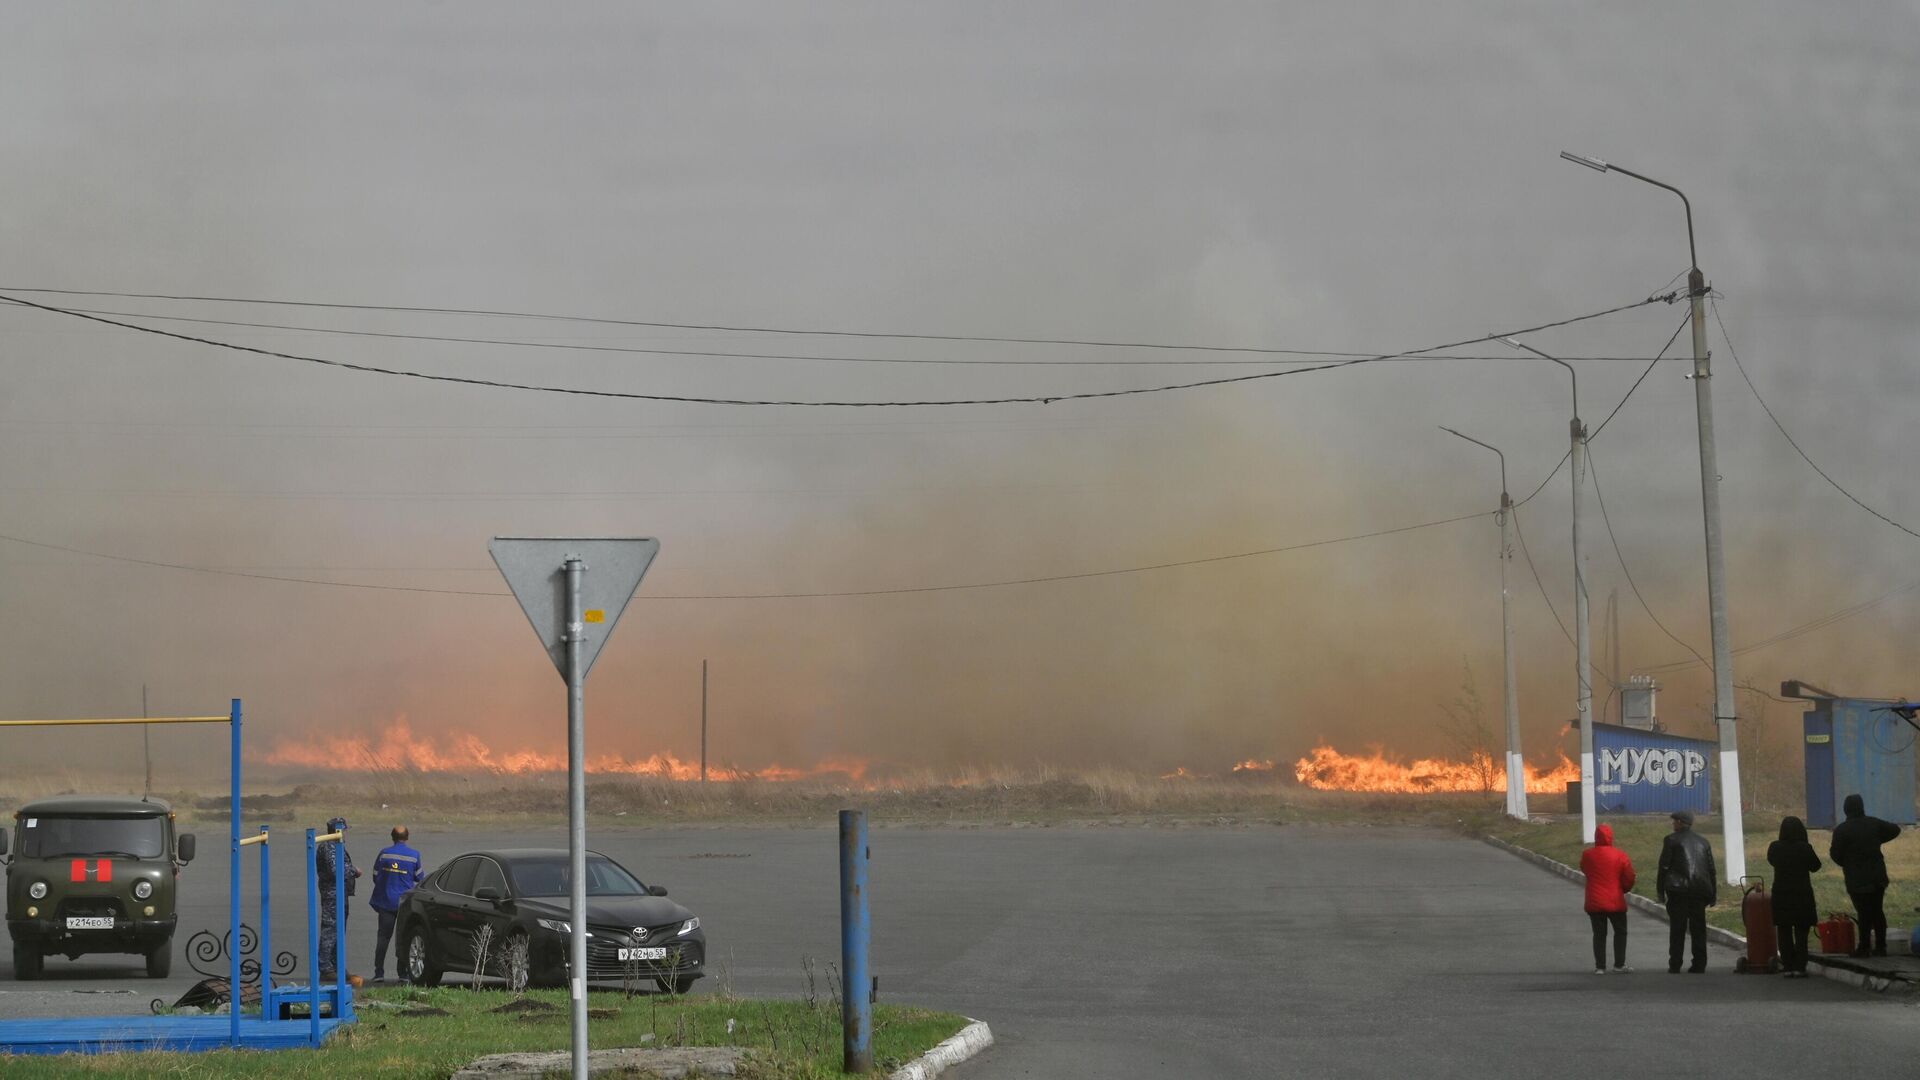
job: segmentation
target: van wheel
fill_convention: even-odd
[[[443,971],[433,963],[428,943],[418,923],[409,925],[403,937],[400,953],[400,965],[409,983],[423,987],[438,986]]]
[[[20,981],[28,981],[40,979],[43,971],[43,956],[37,948],[31,944],[15,943],[13,951],[13,960],[16,979]]]
[[[147,977],[158,979],[167,978],[171,973],[171,942],[170,938],[145,954]]]

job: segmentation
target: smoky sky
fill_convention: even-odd
[[[1746,371],[1809,454],[1862,500],[1917,528],[1914,181],[1920,137],[1920,22],[1908,5],[1154,4],[38,6],[15,9],[0,50],[10,107],[0,114],[0,284],[566,313],[688,323],[1391,352],[1608,309],[1670,288],[1688,263],[1682,207],[1668,192],[1559,161],[1569,148],[1672,181],[1692,196],[1701,260]],[[178,343],[34,312],[0,310],[0,534],[138,559],[387,586],[501,591],[485,549],[490,535],[656,535],[663,550],[588,685],[594,750],[696,754],[701,660],[710,661],[714,758],[748,767],[858,755],[911,766],[1224,764],[1334,744],[1439,752],[1438,708],[1471,674],[1496,718],[1500,661],[1495,458],[1438,430],[1445,423],[1503,449],[1515,497],[1531,492],[1565,451],[1570,387],[1562,369],[1527,357],[1388,363],[1206,389],[1082,402],[927,409],[731,408],[560,397],[405,381]],[[511,599],[322,587],[159,568],[0,541],[0,715],[118,715],[219,709],[244,696],[260,741],[374,731],[402,716],[423,736],[466,730],[507,749],[563,747],[563,689]],[[532,350],[155,323],[247,345],[437,373],[670,395],[881,400],[1055,395],[1249,373],[1208,354],[706,331],[67,297],[75,307],[343,328],[650,348],[936,360],[1173,361],[1167,366],[896,365]],[[1716,326],[1712,338],[1734,646],[1757,641],[1920,578],[1913,539],[1861,512],[1793,455],[1742,382]],[[1645,601],[1681,642],[1707,651],[1693,386],[1674,359],[1658,365],[1593,445],[1613,533]],[[1858,695],[1911,695],[1916,592],[1735,660],[1741,682],[1807,678]],[[1580,412],[1596,427],[1681,322],[1683,308],[1659,304],[1530,338],[1579,362]],[[1550,755],[1574,709],[1573,652],[1519,558],[1510,564],[1527,752]],[[1586,520],[1596,662],[1606,659],[1608,595],[1617,593],[1623,671],[1689,658],[1640,608],[1590,497]],[[1479,512],[1479,520],[1327,547],[1129,574],[975,590],[816,599],[670,600],[658,596],[883,590],[1043,577],[1207,559]],[[1573,617],[1566,472],[1520,512],[1530,554],[1562,621]],[[9,734],[0,761],[60,765],[126,759],[124,738]],[[1699,667],[1663,674],[1667,720],[1699,731],[1711,686]],[[211,736],[167,735],[169,769],[202,760]]]

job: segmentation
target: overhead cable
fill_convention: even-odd
[[[1684,648],[1703,664],[1710,662],[1692,646],[1680,638],[1665,625],[1653,611],[1639,589],[1627,564],[1616,535],[1611,525],[1604,496],[1601,490],[1595,466],[1595,459],[1589,446],[1586,461],[1605,528],[1623,574],[1633,594],[1647,616],[1669,639]]]
[[[673,403],[733,406],[844,407],[917,407],[1022,404],[1050,404],[1061,401],[1115,398],[1235,384],[1334,369],[1443,350],[1582,322],[1673,299],[1669,296],[1655,296],[1599,311],[1525,328],[1390,354],[1352,358],[1332,363],[1204,380],[1125,389],[1014,397],[887,401],[728,398],[655,394],[556,386],[436,374],[288,353],[184,334],[0,294],[0,299],[20,306],[158,336],[240,352],[360,372],[425,381],[561,395]]]

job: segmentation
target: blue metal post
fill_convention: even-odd
[[[240,911],[242,752],[242,699],[231,699],[230,726],[230,924],[229,935],[230,971],[229,988],[230,1040],[236,1049],[241,1045],[240,1026],[242,991],[241,968]]]
[[[336,845],[335,861],[336,982],[336,1018],[344,1021],[348,1014],[348,1002],[346,954],[347,945],[346,922],[346,894],[345,883],[347,859],[343,837],[332,842]]]
[[[262,1019],[275,1019],[268,1014],[271,985],[272,961],[270,887],[270,838],[260,842],[260,929],[259,936],[260,980]],[[259,827],[260,836],[269,837],[269,826],[263,825]]]
[[[305,875],[307,882],[308,906],[308,931],[310,1015],[310,1044],[315,1047],[320,1046],[320,997],[319,902],[316,857],[316,830],[309,828],[306,832],[306,852]]]
[[[864,810],[839,811],[840,843],[841,919],[843,990],[843,1072],[864,1073],[872,1070],[871,980],[869,970],[870,917],[868,898],[868,828]]]

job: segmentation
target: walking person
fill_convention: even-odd
[[[385,961],[394,930],[396,916],[402,897],[425,877],[420,853],[408,845],[409,831],[405,825],[395,825],[390,832],[392,844],[379,853],[376,860],[369,904],[376,913],[378,924],[373,983],[385,982]]]
[[[320,906],[320,946],[319,967],[321,981],[331,981],[337,979],[338,934],[340,930],[336,920],[337,895],[336,880],[336,853],[345,860],[345,890],[348,897],[354,895],[356,879],[361,875],[345,846],[345,836],[348,826],[346,818],[336,816],[327,823],[326,834],[339,833],[343,839],[318,845],[315,854],[315,865],[318,879]]]
[[[1810,843],[1804,822],[1799,817],[1789,816],[1782,820],[1779,838],[1769,845],[1767,859],[1775,874],[1772,909],[1785,978],[1807,978],[1809,930],[1818,920],[1816,902],[1810,876],[1823,867]]]
[[[1717,901],[1718,876],[1710,842],[1692,829],[1694,818],[1690,811],[1678,810],[1671,813],[1672,831],[1664,840],[1656,880],[1659,901],[1666,905],[1670,921],[1669,974],[1680,973],[1684,946],[1691,940],[1691,963],[1687,969],[1691,973],[1704,973],[1706,969],[1705,911]]]
[[[1830,859],[1843,869],[1846,889],[1858,915],[1861,937],[1853,957],[1869,956],[1868,937],[1872,938],[1871,956],[1886,956],[1887,923],[1884,911],[1884,898],[1889,880],[1881,845],[1896,838],[1902,832],[1898,825],[1866,814],[1863,797],[1857,793],[1846,796],[1843,805],[1846,819],[1833,830],[1830,851]]]
[[[1585,908],[1591,923],[1595,975],[1605,975],[1607,934],[1610,925],[1613,932],[1613,969],[1618,973],[1631,973],[1633,969],[1626,964],[1627,929],[1627,894],[1634,886],[1636,875],[1630,858],[1625,851],[1614,844],[1613,832],[1610,825],[1602,824],[1596,827],[1595,843],[1582,854],[1580,868],[1585,876]]]

